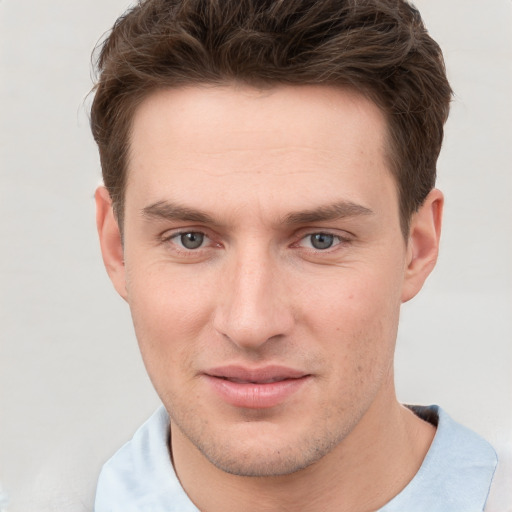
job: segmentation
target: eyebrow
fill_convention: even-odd
[[[218,224],[213,217],[204,212],[177,204],[163,200],[155,203],[142,209],[142,216],[155,219],[178,221],[195,222],[207,224]]]
[[[374,214],[372,210],[364,206],[348,201],[339,201],[339,202],[329,205],[322,206],[314,209],[291,213],[285,216],[283,223],[292,225],[297,224],[305,224],[317,222],[338,220],[349,217],[365,216]]]
[[[333,204],[321,206],[313,209],[289,213],[280,222],[280,224],[287,225],[307,224],[317,222],[338,220],[349,217],[364,216],[371,215],[375,212],[364,206],[348,201],[340,201]],[[203,224],[217,225],[221,225],[215,218],[203,211],[184,206],[164,200],[155,203],[142,209],[142,215],[145,217],[160,220],[195,222]]]

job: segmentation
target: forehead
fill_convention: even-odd
[[[231,205],[243,208],[252,200],[257,201],[262,209],[279,205],[284,209],[297,209],[297,202],[313,207],[315,202],[346,199],[360,203],[377,199],[384,185],[390,190],[389,200],[395,202],[394,185],[385,156],[386,122],[383,114],[375,104],[353,91],[323,86],[283,86],[265,90],[231,86],[191,87],[157,91],[146,98],[135,112],[130,142],[126,202],[137,199],[138,203],[172,199],[196,201],[216,209]],[[224,197],[219,204],[219,194]]]

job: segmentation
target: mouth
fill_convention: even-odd
[[[218,378],[231,382],[243,384],[269,384],[275,382],[283,381],[288,379],[285,377],[277,377],[269,379],[257,380],[248,380],[233,378],[219,376]]]
[[[212,390],[221,400],[234,407],[257,409],[271,408],[284,403],[300,391],[312,376],[302,371],[280,366],[268,366],[254,369],[238,366],[226,366],[208,370],[204,375]]]

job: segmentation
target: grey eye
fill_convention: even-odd
[[[184,233],[180,235],[180,241],[183,247],[191,250],[199,248],[203,243],[205,237],[203,233],[197,232],[187,232],[189,233]]]
[[[334,235],[323,233],[316,233],[310,236],[310,240],[312,247],[319,250],[328,249],[333,245],[334,241]]]

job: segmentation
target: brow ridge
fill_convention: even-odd
[[[308,210],[297,212],[293,212],[285,216],[283,220],[283,224],[305,224],[317,222],[338,220],[349,217],[373,215],[374,212],[370,209],[362,205],[349,201],[344,200],[328,205],[322,206]]]
[[[145,217],[157,219],[168,220],[204,223],[205,224],[216,224],[215,219],[208,214],[199,210],[190,208],[174,203],[165,200],[161,200],[153,204],[142,209],[142,215]]]
[[[308,210],[292,212],[284,216],[279,224],[288,225],[305,224],[317,222],[337,220],[350,217],[373,215],[374,211],[362,205],[349,201],[344,200],[328,205],[322,206]],[[161,200],[142,209],[142,216],[150,218],[174,221],[196,222],[206,224],[215,225],[219,224],[212,216],[200,210],[191,208],[164,200]]]

